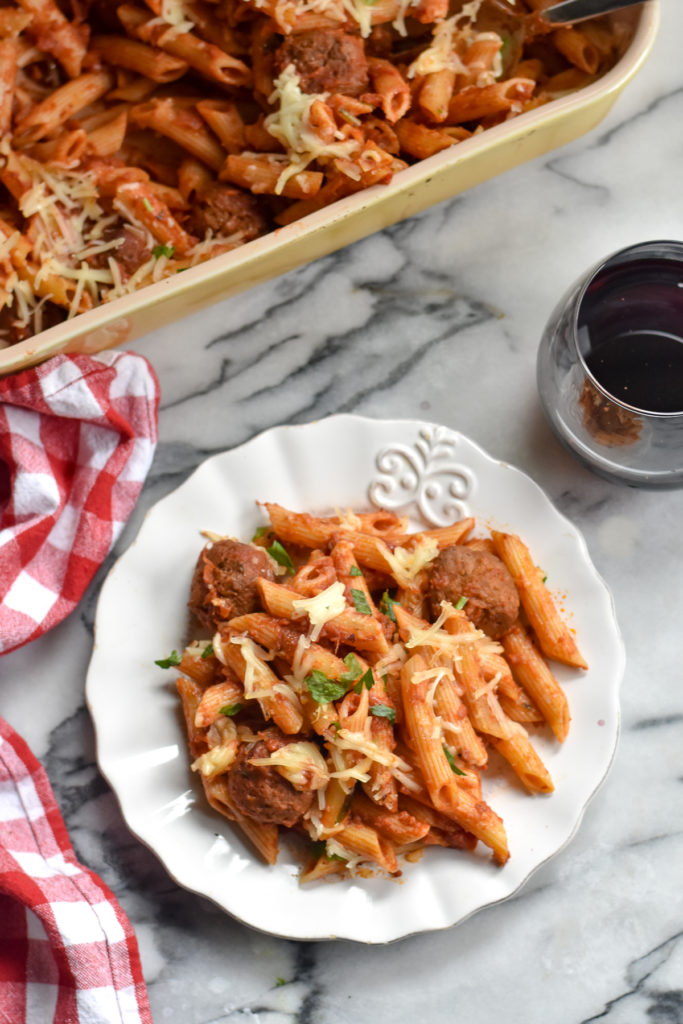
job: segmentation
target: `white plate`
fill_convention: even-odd
[[[207,459],[185,483],[150,510],[136,540],[116,564],[104,584],[97,609],[95,646],[87,678],[87,699],[96,728],[99,765],[117,795],[129,828],[157,854],[177,883],[207,897],[240,920],[263,931],[294,939],[344,938],[375,943],[453,925],[479,909],[511,896],[537,867],[562,848],[578,827],[583,811],[608,771],[619,734],[618,692],[624,666],[624,652],[609,592],[591,563],[582,537],[526,475],[490,457],[464,436],[424,422],[371,420],[354,416],[334,416],[315,424],[271,429],[238,448]],[[556,666],[556,675],[566,687],[572,716],[570,735],[563,746],[540,734],[533,741],[549,768],[557,790],[549,797],[533,797],[497,778],[485,786],[485,794],[506,824],[512,857],[503,868],[494,865],[480,843],[476,854],[430,848],[419,862],[406,865],[401,879],[370,878],[298,886],[297,867],[284,844],[276,867],[261,864],[229,824],[206,805],[200,786],[191,771],[172,673],[157,668],[153,662],[184,643],[187,627],[186,600],[204,529],[248,539],[265,519],[255,500],[272,500],[294,509],[320,512],[383,505],[410,515],[415,525],[441,525],[470,512],[484,523],[521,534],[548,575],[548,585],[567,597],[561,601],[590,667],[585,673]]]

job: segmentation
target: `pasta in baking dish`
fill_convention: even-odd
[[[403,168],[594,79],[614,64],[625,42],[605,19],[551,31],[540,16],[543,0],[147,0],[17,0],[0,7],[0,344],[9,345],[63,320],[223,253],[359,190],[387,182]]]
[[[276,862],[280,831],[300,837],[306,851],[301,881],[380,868],[391,875],[400,874],[399,857],[414,858],[429,845],[472,851],[480,841],[502,865],[510,854],[503,821],[482,797],[481,777],[491,757],[506,760],[520,786],[533,795],[553,792],[553,781],[530,739],[529,730],[546,729],[560,743],[566,739],[570,718],[567,700],[548,663],[554,659],[579,670],[587,667],[525,544],[518,536],[495,531],[479,536],[470,517],[447,527],[408,532],[407,522],[391,512],[339,512],[322,518],[266,503],[269,520],[249,543],[213,535],[198,557],[188,602],[196,626],[206,636],[156,664],[179,669],[177,687],[183,706],[193,764],[212,807],[236,824],[266,862]]]

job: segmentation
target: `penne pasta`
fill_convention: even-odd
[[[511,855],[506,826],[495,806],[499,791],[513,787],[519,795],[507,804],[512,817],[520,799],[553,798],[552,757],[540,757],[534,725],[543,727],[544,751],[567,741],[570,719],[568,700],[537,647],[538,628],[523,596],[544,586],[525,543],[516,535],[483,530],[470,518],[446,528],[409,531],[406,522],[392,514],[337,510],[328,516],[299,513],[268,502],[269,522],[260,526],[250,542],[208,531],[192,577],[188,605],[197,639],[156,664],[178,669],[177,688],[186,724],[191,767],[211,806],[238,827],[267,864],[275,863],[280,835],[289,835],[302,854],[301,882],[314,883],[329,876],[395,875],[429,845],[466,854],[482,843],[497,865],[504,866]],[[135,180],[115,187],[161,188],[169,204],[186,201],[179,189]],[[22,190],[24,165],[6,168],[16,191]],[[202,188],[205,171],[188,164],[187,180]],[[531,624],[521,622],[517,589]],[[11,225],[0,220],[0,234],[11,240]],[[16,248],[27,259],[31,251],[17,239]],[[502,772],[501,757],[512,770]]]
[[[554,602],[530,556],[529,550],[517,536],[493,531],[492,535],[498,554],[512,576],[520,595],[520,599],[544,654],[548,657],[578,668],[586,668],[587,664],[580,653],[573,636],[556,609]]]

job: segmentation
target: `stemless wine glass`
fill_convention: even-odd
[[[562,444],[588,467],[605,478],[637,487],[670,488],[683,486],[683,241],[650,241],[628,247],[603,260],[569,290],[553,312],[543,335],[538,352],[537,377],[539,394],[548,422]]]

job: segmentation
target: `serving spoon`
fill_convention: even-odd
[[[553,25],[560,25],[572,23],[595,17],[620,9],[633,6],[644,1],[642,0],[563,0],[549,8],[543,9],[542,16],[545,21]]]

